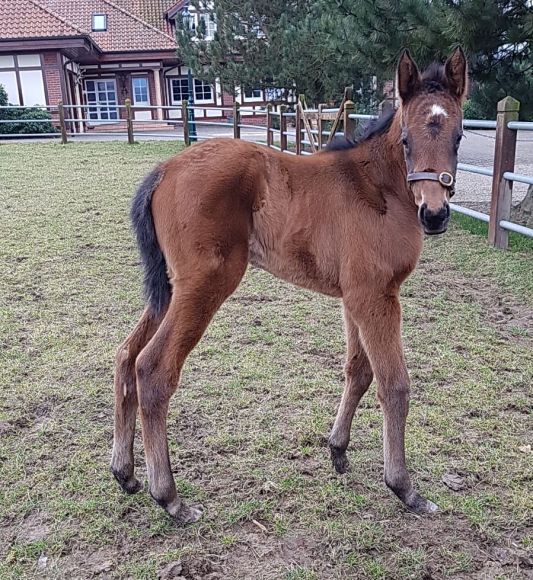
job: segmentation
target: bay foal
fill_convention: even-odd
[[[397,112],[374,127],[359,143],[347,143],[309,157],[291,157],[261,146],[237,140],[211,140],[192,147],[158,166],[143,182],[134,199],[132,217],[145,270],[146,308],[139,322],[117,353],[115,384],[116,408],[112,471],[125,491],[133,494],[141,488],[134,474],[133,445],[137,408],[140,412],[150,494],[180,524],[198,520],[202,510],[186,505],[177,495],[169,458],[166,427],[169,400],[177,387],[184,361],[199,340],[218,308],[236,289],[250,263],[292,283],[342,300],[347,340],[346,385],[329,441],[334,468],[341,473],[347,470],[346,452],[355,409],[375,376],[384,417],[384,478],[388,487],[415,513],[430,513],[438,508],[415,491],[405,465],[404,437],[409,398],[409,381],[401,340],[400,286],[417,264],[424,235],[445,232],[450,214],[448,201],[453,189],[462,124],[462,102],[466,92],[467,70],[464,53],[458,47],[444,65],[433,65],[421,74],[407,51],[401,55],[397,73],[401,104]]]

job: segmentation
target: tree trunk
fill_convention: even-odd
[[[529,227],[533,227],[533,185],[530,185],[524,198],[516,208],[516,220],[520,223]]]

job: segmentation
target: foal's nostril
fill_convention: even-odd
[[[425,212],[427,208],[427,204],[423,202],[419,209],[419,216],[420,220],[424,221]]]

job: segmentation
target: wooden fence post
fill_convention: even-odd
[[[297,103],[295,109],[295,128],[296,136],[295,134],[296,148],[296,155],[301,155],[302,149],[302,122],[301,115],[302,107],[301,103],[304,95],[300,95]]]
[[[130,98],[125,100],[126,119],[127,127],[128,141],[129,145],[134,144],[134,139],[133,124],[131,106],[131,102]]]
[[[507,125],[511,121],[518,121],[520,104],[514,97],[507,96],[498,103],[497,112],[497,120],[491,202],[489,228],[489,242],[496,247],[506,249],[508,244],[508,232],[499,226],[500,220],[509,220],[511,207],[513,182],[503,178],[504,172],[514,172],[516,145],[516,131],[509,129]]]
[[[273,126],[272,107],[272,103],[268,103],[267,106],[267,116],[266,120],[267,132],[267,147],[271,147],[273,143],[273,134],[272,130]]]
[[[285,115],[287,111],[287,105],[282,104],[280,107],[280,149],[283,153],[283,151],[287,150],[287,134],[286,136],[287,128],[287,118]]]
[[[240,106],[238,102],[235,102],[233,108],[233,121],[234,135],[234,139],[240,139],[241,135],[240,124],[241,119],[240,110]]]
[[[344,104],[343,116],[344,130],[344,135],[346,139],[353,139],[355,134],[356,126],[356,119],[350,119],[349,115],[355,114],[355,105],[353,101],[347,100]]]
[[[61,144],[65,145],[68,141],[66,125],[65,120],[65,112],[63,102],[59,100],[58,105],[58,109],[60,126],[61,136]]]
[[[324,104],[320,104],[318,105],[317,128],[318,133],[317,138],[318,151],[322,150],[323,146],[323,134],[322,136],[323,128],[323,119],[322,119]]]
[[[182,107],[181,111],[182,115],[183,132],[184,142],[185,146],[190,146],[189,124],[188,107],[188,102],[185,98],[182,102]]]
[[[339,124],[343,114],[344,108],[344,104],[352,99],[353,91],[353,87],[346,87],[344,92],[344,96],[332,125],[328,139],[328,145],[333,140],[335,136],[338,129]]]

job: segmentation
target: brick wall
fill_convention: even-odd
[[[61,85],[61,70],[58,58],[58,52],[48,52],[43,54],[43,69],[45,81],[48,104],[54,106],[58,104],[58,102],[64,100]]]

